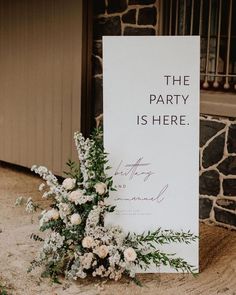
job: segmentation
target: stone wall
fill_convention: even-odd
[[[95,98],[95,116],[99,115],[102,111],[102,36],[125,35],[156,35],[157,33],[156,29],[157,19],[157,9],[156,0],[94,0],[94,25],[93,62],[93,95]]]
[[[219,118],[202,115],[200,123],[200,219],[208,223],[212,223],[236,229],[236,121],[228,118]],[[102,104],[102,35],[157,35],[158,6],[155,0],[94,0],[94,34],[93,57],[93,93],[95,100],[95,115],[97,116],[103,113]]]
[[[222,118],[218,118],[210,116],[203,116],[202,114],[200,124],[200,203],[200,218],[203,220],[234,228],[236,229],[236,119]]]

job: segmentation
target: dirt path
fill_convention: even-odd
[[[24,211],[24,208],[14,207],[14,203],[17,196],[31,196],[34,200],[42,202],[40,195],[37,190],[38,186],[41,182],[38,178],[22,172],[18,172],[4,167],[0,167],[0,291],[2,286],[5,282],[9,288],[7,293],[17,295],[35,295],[39,294],[44,295],[58,295],[63,294],[70,295],[74,294],[87,295],[103,294],[110,295],[116,294],[129,295],[143,294],[168,295],[183,295],[187,294],[196,295],[236,295],[236,232],[217,227],[209,226],[201,224],[200,245],[200,262],[202,271],[198,277],[194,278],[190,275],[177,274],[144,275],[140,276],[145,286],[141,288],[124,280],[118,283],[110,282],[103,284],[97,280],[86,280],[73,283],[63,282],[63,285],[51,285],[49,281],[40,278],[39,271],[33,273],[27,274],[26,269],[38,250],[39,245],[29,238],[32,232],[37,233],[37,214],[34,215],[31,223],[31,216]]]

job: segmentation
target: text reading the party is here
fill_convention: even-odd
[[[187,116],[184,112],[180,114],[170,113],[158,113],[159,109],[158,108],[154,111],[157,113],[151,115],[149,114],[138,114],[136,118],[136,124],[139,126],[151,125],[160,126],[188,126],[189,124]],[[167,106],[179,105],[183,106],[183,112],[185,106],[189,103],[190,99],[190,94],[174,93],[169,93],[165,94],[159,93],[150,93],[147,101],[149,105],[154,106],[166,105]],[[184,87],[185,89],[190,86],[190,75],[164,75],[162,80],[167,89],[168,89],[172,86],[180,91]]]

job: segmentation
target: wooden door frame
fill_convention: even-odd
[[[92,96],[92,59],[93,37],[93,0],[83,0],[83,20],[82,53],[82,78],[81,110],[81,131],[85,137],[88,137],[95,125],[94,110],[94,100]]]

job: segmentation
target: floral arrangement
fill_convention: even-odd
[[[74,137],[79,159],[79,165],[71,161],[67,163],[69,167],[66,179],[60,184],[57,178],[45,167],[32,166],[32,171],[38,174],[47,182],[40,185],[39,190],[43,193],[42,198],[52,198],[51,209],[41,211],[39,222],[40,230],[46,233],[44,238],[34,234],[31,237],[42,243],[42,248],[37,258],[31,264],[29,271],[38,266],[44,266],[43,276],[50,276],[55,282],[60,274],[72,279],[83,278],[89,275],[110,278],[118,281],[124,274],[137,281],[135,274],[138,269],[147,269],[151,265],[158,267],[162,265],[168,265],[178,271],[194,273],[195,269],[183,259],[172,254],[164,253],[158,249],[159,245],[175,242],[191,243],[198,238],[190,232],[175,232],[159,228],[153,232],[145,232],[141,234],[131,233],[125,234],[119,226],[104,226],[104,216],[115,210],[115,206],[108,205],[107,200],[110,192],[114,190],[112,177],[107,176],[108,165],[107,154],[104,152],[102,130],[97,128],[90,139],[85,139],[81,133],[76,132]],[[38,207],[30,198],[27,202],[28,211],[32,211]]]

